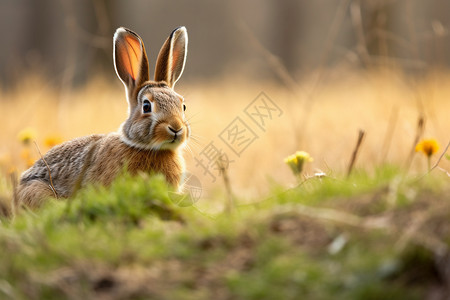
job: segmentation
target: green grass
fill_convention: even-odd
[[[119,177],[110,188],[88,187],[68,201],[52,201],[38,211],[21,213],[12,220],[3,217],[0,226],[0,299],[95,299],[103,297],[109,299],[382,299],[423,299],[432,290],[444,293],[445,274],[440,271],[440,264],[449,263],[447,250],[450,233],[450,211],[448,179],[433,173],[419,180],[407,177],[397,168],[383,167],[370,174],[360,171],[348,178],[311,178],[292,189],[275,186],[271,194],[251,205],[239,206],[230,213],[207,216],[193,207],[179,207],[172,202],[166,183],[160,176]]]

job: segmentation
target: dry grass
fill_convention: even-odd
[[[228,170],[233,191],[240,197],[263,195],[268,189],[270,178],[278,182],[294,183],[295,179],[282,159],[297,150],[308,151],[315,160],[307,166],[306,173],[311,175],[317,170],[335,174],[346,172],[360,128],[366,132],[355,167],[369,170],[383,163],[403,165],[412,148],[419,116],[425,116],[424,137],[435,137],[443,149],[449,140],[450,84],[450,73],[432,73],[421,80],[413,80],[394,72],[344,73],[337,70],[327,72],[324,80],[313,88],[309,80],[305,79],[299,85],[300,89],[295,94],[277,84],[265,82],[250,82],[246,79],[228,78],[211,82],[180,83],[176,90],[185,96],[188,106],[187,110],[197,142],[191,141],[192,153],[187,152],[188,170],[199,177],[205,187],[205,197],[223,184],[219,178],[213,184],[210,177],[204,176],[194,159],[210,141],[225,151],[233,162]],[[114,131],[126,117],[126,103],[123,88],[119,81],[107,82],[102,79],[93,80],[91,84],[62,96],[40,78],[30,77],[14,91],[0,91],[0,109],[2,116],[2,129],[0,133],[0,166],[5,173],[13,165],[20,171],[26,167],[20,155],[23,147],[17,139],[18,132],[29,126],[37,132],[36,140],[43,152],[48,150],[43,143],[46,136],[58,134],[65,140],[84,135]],[[258,139],[237,158],[217,136],[237,115],[249,123],[258,135]],[[282,116],[268,122],[267,131],[263,132],[247,119],[243,110],[262,90],[284,111]],[[417,155],[413,159],[410,172],[422,173],[426,171],[426,159]],[[444,169],[450,169],[449,162],[444,159],[441,164]],[[39,154],[33,149],[36,159]]]

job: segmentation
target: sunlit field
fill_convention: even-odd
[[[197,162],[202,159],[202,151],[211,143],[231,161],[227,169],[232,193],[243,201],[249,201],[265,195],[274,183],[290,186],[298,182],[284,162],[284,158],[298,150],[307,151],[315,160],[305,166],[304,179],[321,172],[331,176],[346,173],[356,143],[359,130],[365,130],[365,137],[359,150],[354,168],[370,171],[378,166],[389,164],[398,166],[411,175],[416,176],[427,172],[427,160],[421,153],[414,153],[415,138],[434,138],[440,145],[440,152],[432,157],[432,163],[436,161],[449,139],[450,120],[448,116],[450,109],[450,74],[435,72],[423,77],[411,76],[389,71],[349,73],[337,71],[329,71],[317,82],[315,73],[302,80],[294,89],[281,83],[265,82],[255,82],[241,78],[226,78],[212,82],[180,82],[176,90],[185,97],[187,105],[186,113],[192,128],[192,137],[185,152],[188,171],[198,177],[203,187],[202,199],[197,205],[211,205],[210,194],[223,188],[223,182],[216,167],[212,166],[208,171]],[[14,170],[18,174],[40,156],[38,147],[43,155],[53,144],[90,134],[114,132],[126,118],[127,108],[123,87],[118,80],[93,79],[87,86],[70,90],[48,84],[42,78],[30,76],[13,90],[1,91],[0,109],[2,113],[2,129],[0,133],[0,164],[3,177]],[[252,141],[238,155],[219,137],[237,116],[254,132]],[[281,110],[264,117],[264,128],[260,128],[244,111],[262,92]],[[31,135],[31,142],[26,146],[19,138],[24,131]],[[444,157],[438,166],[449,171],[449,163]],[[424,120],[423,132],[417,128],[420,117]]]

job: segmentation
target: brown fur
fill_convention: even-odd
[[[128,146],[120,141],[118,135],[109,135],[98,144],[98,149],[93,156],[91,164],[86,174],[84,182],[96,182],[100,178],[101,185],[109,185],[126,164],[128,172],[134,175],[140,172],[156,172],[164,174],[168,182],[174,186],[179,186],[180,176],[183,171],[182,163],[177,152],[169,150],[162,150],[158,151],[152,150],[142,150]],[[107,161],[100,159],[100,155],[108,157]]]
[[[24,184],[19,186],[17,193],[18,203],[16,203],[16,207],[20,207],[24,205],[33,208],[41,206],[45,201],[45,200],[49,198],[54,197],[54,194],[50,186],[50,184],[40,180],[32,180]]]
[[[180,177],[184,170],[184,163],[179,151],[167,150],[144,150],[128,146],[120,140],[120,135],[113,133],[105,136],[97,135],[72,140],[53,149],[43,157],[50,167],[54,189],[58,197],[66,198],[72,195],[81,178],[81,186],[98,183],[106,186],[110,184],[121,171],[126,167],[128,172],[134,175],[140,172],[151,173],[161,173],[165,176],[168,183],[176,187],[180,184]],[[50,178],[47,168],[42,159],[23,174],[17,193],[18,202],[19,206],[39,207],[46,199],[54,196],[50,183]],[[79,152],[80,145],[85,146]],[[62,157],[65,153],[67,156]]]

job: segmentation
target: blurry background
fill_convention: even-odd
[[[298,150],[308,151],[316,159],[307,168],[307,176],[322,171],[330,175],[346,171],[359,129],[367,131],[357,162],[357,167],[370,170],[381,164],[392,163],[417,172],[426,171],[426,161],[413,155],[415,136],[436,138],[444,148],[449,139],[450,81],[450,2],[445,0],[284,0],[215,1],[201,0],[182,1],[108,0],[2,0],[0,4],[0,23],[2,30],[0,53],[0,112],[2,116],[0,136],[0,166],[4,171],[15,167],[20,172],[40,156],[33,145],[25,153],[19,136],[25,130],[36,140],[44,153],[56,142],[88,134],[115,131],[126,116],[123,86],[116,77],[112,62],[112,38],[116,27],[125,26],[135,31],[144,39],[152,70],[159,49],[171,31],[179,25],[186,25],[189,36],[189,52],[183,77],[177,85],[177,91],[186,97],[194,134],[190,151],[186,154],[189,170],[199,177],[207,194],[222,186],[221,179],[214,180],[196,163],[204,148],[211,142],[227,154],[232,161],[229,171],[233,189],[239,196],[263,194],[271,181],[295,183],[295,179],[282,161],[286,156]],[[237,116],[252,124],[243,111],[262,91],[284,112],[281,116],[270,121],[265,130],[254,129],[258,137],[240,156],[234,155],[218,136]],[[424,130],[417,130],[420,117],[425,121]]]
[[[94,75],[100,73],[112,76],[111,52],[113,31],[119,26],[126,26],[139,33],[146,42],[151,57],[155,56],[162,42],[173,28],[182,24],[188,28],[190,41],[189,65],[184,76],[188,80],[218,77],[238,71],[257,79],[275,76],[258,49],[257,42],[279,58],[281,62],[295,78],[309,75],[311,71],[319,67],[343,64],[353,68],[366,68],[388,63],[393,63],[407,69],[417,71],[436,66],[448,67],[450,63],[450,44],[448,29],[450,18],[450,2],[445,0],[319,0],[315,1],[301,0],[278,0],[222,1],[194,0],[190,1],[136,0],[125,1],[113,0],[17,0],[0,2],[0,23],[3,29],[0,53],[0,73],[3,83],[11,83],[28,70],[39,70],[56,83],[81,84]]]

